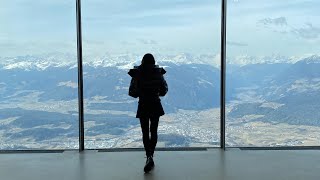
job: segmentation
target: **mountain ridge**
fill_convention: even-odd
[[[77,67],[77,59],[76,55],[56,53],[58,54],[51,53],[53,54],[34,56],[29,55],[13,57],[0,57],[0,69],[10,70],[17,69],[23,69],[26,71],[36,70],[41,71],[49,68],[62,67],[66,67],[72,69]],[[272,64],[283,63],[294,64],[299,62],[314,63],[320,63],[320,55],[315,54],[311,54],[300,58],[296,57],[287,58],[289,57],[276,55],[270,56],[257,57],[244,55],[245,56],[239,56],[233,59],[227,59],[227,64],[232,65],[240,66],[244,66],[252,64]],[[100,57],[83,57],[83,65],[97,68],[98,67],[116,67],[120,69],[128,70],[134,66],[140,64],[140,57],[135,54],[129,54],[111,55],[107,54]],[[174,55],[162,55],[156,56],[157,63],[164,66],[169,63],[178,65],[185,64],[204,64],[212,66],[218,68],[220,67],[220,55],[206,54],[194,55],[187,53],[181,53]]]

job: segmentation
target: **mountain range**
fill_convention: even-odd
[[[77,100],[78,96],[77,83],[77,56],[61,54],[47,54],[39,56],[0,57],[0,103],[0,135],[5,142],[9,142],[18,139],[30,137],[34,143],[55,139],[57,137],[63,137],[75,142],[77,135]],[[242,61],[234,62],[238,59],[228,60],[226,76],[227,80],[226,91],[227,109],[227,121],[235,122],[250,115],[257,116],[251,121],[299,125],[320,126],[320,69],[320,55],[311,55],[300,59],[277,56],[264,57],[259,60],[252,57],[241,57]],[[107,55],[98,58],[84,57],[84,90],[85,118],[87,122],[86,135],[98,139],[102,133],[111,136],[120,136],[125,134],[129,128],[139,126],[138,121],[133,121],[138,101],[128,96],[128,89],[130,77],[126,72],[135,65],[140,63],[139,56],[133,54]],[[169,93],[161,100],[167,114],[175,114],[182,110],[198,111],[199,112],[214,108],[220,108],[220,79],[219,56],[213,55],[193,55],[185,53],[176,55],[158,56],[158,64],[164,67],[167,72],[165,76],[169,87]],[[170,134],[174,137],[179,137],[179,140],[162,135],[163,138],[169,139],[168,144],[180,146],[185,140],[180,134]]]

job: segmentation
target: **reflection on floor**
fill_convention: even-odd
[[[119,179],[128,180],[154,179],[161,180],[173,180],[186,179],[195,180],[218,179],[231,180],[236,179],[251,180],[271,180],[286,179],[290,180],[313,179],[317,180],[320,179],[320,150],[264,151],[231,149],[224,152],[219,149],[209,149],[206,151],[162,151],[156,152],[155,159],[156,167],[150,174],[143,174],[143,168],[145,160],[144,153],[140,151],[134,152],[100,152],[92,150],[79,153],[76,151],[66,151],[62,153],[21,153],[17,154],[7,153],[0,154],[0,179],[7,180],[19,180],[23,179],[42,180],[99,180],[115,180]]]

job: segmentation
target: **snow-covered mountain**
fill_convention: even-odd
[[[320,56],[318,55],[310,55],[310,56],[302,58],[300,61],[304,62],[308,64],[319,64],[320,62]]]
[[[31,55],[12,57],[0,57],[0,68],[5,69],[22,69],[27,71],[36,70],[40,71],[52,67],[67,67],[71,69],[77,67],[77,59],[76,55],[59,53],[52,53],[37,56]],[[241,55],[234,58],[228,58],[227,63],[231,65],[243,66],[251,64],[265,64],[286,63],[293,64],[299,61],[305,61],[308,63],[319,63],[319,55],[312,54],[299,57],[289,57],[277,55],[256,57],[256,56]],[[83,62],[84,66],[97,67],[116,67],[120,69],[130,69],[134,65],[138,65],[141,61],[141,55],[133,54],[107,54],[97,57],[93,57],[83,56]],[[170,63],[178,65],[183,64],[204,64],[219,68],[220,66],[220,54],[203,54],[195,55],[188,53],[179,53],[181,54],[167,55],[155,54],[156,61],[159,65]]]
[[[77,143],[77,100],[78,96],[77,85],[77,59],[75,55],[55,54],[48,54],[39,56],[0,57],[0,138],[9,145],[13,142],[31,141],[31,145],[19,146],[2,146],[6,148],[32,148],[34,143],[42,143],[49,147],[48,142],[59,142],[65,140],[72,139]],[[316,55],[309,55],[301,58],[267,57],[263,60],[252,57],[241,57],[239,61],[227,61],[232,64],[227,65],[227,83],[226,94],[228,113],[227,121],[242,126],[243,121],[255,121],[263,123],[278,123],[301,126],[320,127],[320,102],[320,57]],[[197,142],[193,138],[189,138],[185,135],[193,134],[185,130],[195,130],[192,137],[200,137],[208,134],[209,130],[201,131],[206,128],[211,127],[212,121],[211,115],[206,122],[199,127],[199,114],[210,109],[219,108],[220,82],[219,55],[195,55],[184,53],[176,55],[156,55],[158,64],[165,67],[168,72],[165,76],[169,86],[169,92],[162,100],[165,111],[179,121],[172,127],[172,119],[163,122],[162,134],[159,138],[172,146],[183,146],[190,143],[212,142],[212,139],[204,138]],[[113,55],[107,54],[101,57],[84,57],[84,89],[86,132],[86,136],[98,140],[102,137],[100,147],[114,147],[115,144],[103,144],[107,139],[109,143],[114,141],[128,143],[135,140],[129,138],[127,132],[132,132],[132,127],[137,127],[133,135],[140,141],[140,131],[138,121],[133,120],[136,109],[137,103],[134,99],[128,96],[128,88],[130,80],[126,70],[140,63],[141,56],[132,54]],[[181,112],[181,110],[192,112],[193,116]],[[194,123],[197,128],[190,126],[190,122]]]
[[[232,58],[227,59],[227,63],[236,65],[243,66],[251,64],[270,64],[283,63],[287,63],[291,64],[295,63],[300,60],[304,58],[302,57],[288,57],[280,55],[274,54],[275,55],[267,56],[258,56],[242,55]],[[310,55],[308,56],[312,56],[314,55]]]
[[[40,99],[58,99],[62,97],[69,100],[77,97],[76,85],[77,81],[77,61],[76,56],[61,54],[50,54],[41,56],[22,56],[11,58],[1,58],[0,73],[1,77],[0,86],[3,97],[12,95],[12,92],[19,90],[35,90],[41,92]],[[266,99],[276,97],[280,97],[291,92],[301,92],[297,88],[315,87],[311,84],[320,77],[320,56],[316,55],[310,55],[295,62],[293,61],[284,61],[285,57],[281,57],[277,56],[273,57],[273,61],[269,60],[262,63],[248,56],[243,62],[249,63],[245,65],[235,64],[229,65],[227,69],[227,100],[233,100],[239,92],[239,89],[250,87],[260,87],[258,93]],[[168,109],[173,110],[177,108],[191,109],[193,108],[202,109],[214,107],[219,104],[217,99],[220,89],[219,85],[220,81],[219,67],[208,66],[208,62],[213,59],[219,59],[218,56],[204,54],[196,56],[185,53],[176,55],[156,56],[158,64],[165,67],[169,73],[166,75],[172,90],[169,95],[173,98],[168,98],[167,105]],[[108,96],[110,100],[114,100],[127,94],[127,88],[130,79],[126,72],[127,70],[140,63],[140,56],[133,54],[114,55],[106,54],[105,56],[92,58],[84,57],[84,66],[85,94],[87,97],[102,96]],[[68,94],[69,88],[74,88],[73,92]],[[189,91],[178,91],[181,89],[186,89]],[[290,88],[295,90],[286,92]],[[129,97],[123,97],[124,101]]]
[[[3,69],[20,69],[28,71],[37,70],[39,71],[44,70],[51,67],[63,67],[72,66],[76,64],[76,56],[70,54],[52,53],[51,54],[37,55],[39,56],[31,55],[22,56],[10,57],[1,57],[0,60],[0,67]]]

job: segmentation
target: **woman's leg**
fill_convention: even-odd
[[[144,147],[146,154],[146,155],[148,158],[151,154],[150,145],[149,128],[149,118],[140,118],[140,123],[142,131],[142,136]]]
[[[151,118],[150,119],[151,124],[150,127],[151,136],[150,145],[151,155],[153,156],[155,148],[157,143],[158,137],[158,131],[157,133],[159,120],[160,117],[153,117]]]

